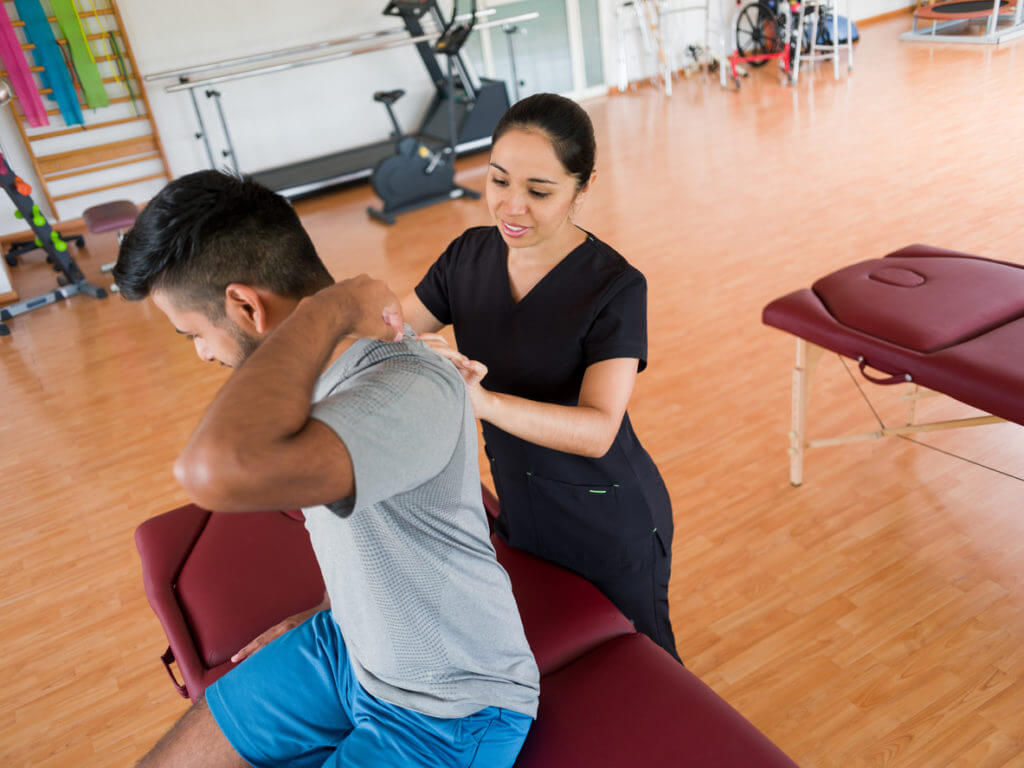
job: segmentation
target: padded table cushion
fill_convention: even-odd
[[[642,634],[631,634],[612,640],[559,671],[542,679],[539,711],[515,768],[565,768],[572,765],[593,768],[619,768],[623,766],[692,766],[696,768],[796,768],[796,764],[712,690]]]
[[[211,515],[196,541],[176,580],[175,588],[201,658],[207,666],[212,667],[228,661],[232,655],[265,629],[301,610],[319,604],[323,598],[324,586],[304,524],[278,512]]]
[[[138,215],[138,209],[132,202],[125,200],[119,200],[94,206],[85,210],[82,215],[88,229],[94,233],[101,233],[106,231],[127,229],[133,225]]]
[[[762,313],[764,322],[850,358],[864,357],[871,367],[895,375],[910,374],[918,384],[1014,422],[1024,423],[1024,356],[1019,352],[1024,346],[1024,267],[921,245],[904,248],[885,257],[844,268],[816,282],[811,290],[796,291],[769,304]]]
[[[492,540],[498,559],[509,575],[528,642],[534,654],[541,676],[557,670],[610,639],[635,632],[633,625],[596,587],[578,576],[533,555],[511,547],[494,534]]]
[[[929,353],[961,343],[1024,315],[1024,268],[970,257],[919,254],[907,249],[883,258],[859,263],[838,271],[817,281],[811,289],[836,320],[844,325],[914,351]]]
[[[136,530],[136,543],[140,554],[147,597],[164,628],[185,685],[193,702],[202,696],[205,687],[231,668],[230,656],[259,633],[288,616],[318,604],[323,596],[323,582],[301,517],[293,513],[267,512],[236,514],[213,514],[192,504],[149,519]]]

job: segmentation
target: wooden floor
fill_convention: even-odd
[[[759,323],[763,304],[839,266],[919,241],[1023,263],[1024,42],[998,49],[897,43],[907,18],[864,28],[853,78],[805,77],[795,89],[780,88],[770,67],[756,72],[737,95],[698,78],[680,82],[671,101],[649,89],[587,103],[599,135],[599,182],[579,222],[620,249],[649,279],[650,360],[629,408],[638,433],[657,461],[671,490],[676,522],[671,604],[680,653],[689,667],[802,765],[815,768],[1024,766],[1024,482],[897,439],[811,452],[802,489],[787,484],[786,438],[794,339]],[[0,347],[0,766],[124,766],[143,753],[185,709],[158,662],[165,638],[144,597],[132,531],[142,520],[187,501],[170,474],[171,462],[227,372],[200,362],[154,307],[80,297],[14,320]],[[368,187],[301,201],[298,210],[335,275],[370,271],[406,291],[459,231],[487,221],[483,204],[461,201],[419,211],[389,229],[367,220]],[[873,428],[873,418],[835,358],[824,361],[811,405],[812,426],[822,432]],[[1024,429],[1006,425],[921,438],[925,442],[1024,478]],[[53,278],[36,254],[14,272],[15,286],[26,296],[50,288]],[[93,236],[79,261],[90,277],[116,252],[112,236]],[[894,393],[875,387],[867,391],[885,417],[902,412]],[[922,409],[924,417],[965,414],[965,407],[931,400]],[[463,162],[461,182],[481,187],[484,159]]]

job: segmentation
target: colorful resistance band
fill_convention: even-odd
[[[25,33],[27,40],[35,46],[34,55],[36,64],[43,67],[41,78],[44,86],[52,89],[52,98],[57,104],[66,125],[84,124],[78,98],[52,29],[39,0],[14,0],[19,16],[25,23]]]
[[[23,50],[12,25],[4,4],[0,1],[0,56],[22,108],[31,127],[49,126],[49,121],[38,88],[25,58]]]
[[[114,54],[113,49],[110,45],[103,22],[100,16],[93,0],[89,0],[89,4],[91,8],[91,14],[97,25],[99,30],[103,34],[102,38],[104,42],[108,46],[109,52],[108,56],[109,60],[114,60]],[[126,93],[131,97],[131,90],[121,78],[119,73],[121,68],[118,66],[113,67],[113,75],[116,83],[125,89]],[[83,6],[79,13],[79,21],[82,22],[86,12]],[[133,98],[132,103],[135,114],[139,114]]]
[[[67,43],[58,40],[58,45],[61,51],[64,61],[76,90],[80,104],[85,104],[85,94],[80,81],[73,66],[73,62],[71,53]]]
[[[49,0],[61,31],[69,45],[74,68],[86,97],[86,102],[90,108],[104,107],[109,105],[109,99],[89,44],[84,34],[72,0]]]
[[[131,83],[130,77],[115,34],[112,30],[107,32],[110,43],[115,55],[117,66],[123,77],[127,89],[136,115],[140,114],[139,113],[134,92]]]

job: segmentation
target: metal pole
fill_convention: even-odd
[[[467,68],[464,61],[457,55],[455,63],[458,70],[459,78],[462,83],[464,92],[471,100],[475,100],[478,89],[474,88]]]
[[[994,0],[992,14],[989,19],[987,25],[987,34],[991,35],[995,34],[998,23],[1000,6],[1000,0]]]
[[[457,154],[458,137],[457,132],[458,132],[456,116],[455,99],[454,70],[454,57],[448,54],[448,71],[447,82],[449,130],[450,162],[454,165]]]
[[[238,161],[228,128],[224,112],[222,108],[220,91],[212,89],[206,90],[206,96],[213,99],[219,116],[223,131],[228,147],[229,148],[222,153],[226,156],[230,156],[233,168],[236,174],[240,173]]]
[[[195,138],[202,140],[206,151],[211,169],[216,169],[216,165],[213,156],[207,135],[205,126],[193,88],[189,88],[189,92],[199,127],[199,132],[195,133]],[[182,83],[187,83],[186,79],[182,78]]]
[[[618,89],[620,93],[625,92],[629,86],[628,65],[625,37],[625,23],[623,17],[623,13],[624,5],[620,4],[616,8],[616,19],[618,51]]]
[[[512,77],[513,93],[513,103],[520,101],[520,82],[518,74],[513,39],[513,35],[519,32],[518,26],[513,24],[507,24],[502,28],[506,35],[507,44]]]

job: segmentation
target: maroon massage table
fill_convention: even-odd
[[[790,483],[802,484],[804,452],[809,448],[926,431],[990,424],[1005,421],[1024,424],[1024,266],[922,245],[912,245],[881,258],[857,263],[818,280],[810,289],[802,289],[771,302],[763,311],[763,323],[797,335],[797,361],[793,376]],[[825,349],[857,361],[864,377],[878,385],[910,384],[908,423],[863,434],[807,441],[807,407],[813,369]],[[990,415],[923,424],[915,423],[913,405],[923,395],[918,388],[944,394]]]
[[[539,714],[516,764],[517,768],[619,768],[629,766],[716,768],[797,768],[796,764],[730,705],[633,626],[592,584],[560,567],[513,548],[494,535],[493,542],[498,559],[509,576],[528,640],[542,676]],[[261,512],[238,514],[215,514],[189,505],[145,521],[135,532],[147,596],[165,631],[170,646],[162,658],[180,694],[198,701],[207,686],[231,668],[233,652],[280,619],[320,603],[324,587],[300,513]],[[492,518],[498,513],[498,500],[484,488],[484,504]],[[184,682],[174,680],[171,664],[175,661]]]

